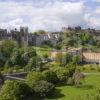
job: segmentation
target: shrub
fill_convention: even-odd
[[[69,77],[72,77],[74,72],[75,72],[76,67],[72,62],[70,65],[69,63],[66,67],[69,71]]]
[[[74,81],[72,77],[69,77],[67,83],[69,85],[74,85]]]
[[[27,87],[29,86],[25,84],[25,83],[17,81],[13,81],[7,80],[1,89],[0,94],[0,100],[22,100],[26,97],[28,96],[31,91],[29,87]],[[27,91],[26,92],[26,90],[27,90]]]
[[[51,70],[46,70],[42,72],[42,74],[45,80],[52,83],[56,83],[58,79],[56,73]]]
[[[27,75],[26,80],[27,84],[34,90],[34,86],[36,85],[38,81],[42,80],[43,78],[42,74],[39,72],[34,71],[32,72],[31,72]]]
[[[72,59],[73,64],[77,65],[80,61],[81,57],[80,59],[80,56],[73,56]]]
[[[100,68],[98,64],[97,69],[97,71],[100,71]]]
[[[56,72],[57,77],[60,82],[64,82],[67,81],[67,80],[69,76],[69,70],[66,68],[59,67],[55,69],[54,70],[55,74]]]
[[[53,45],[51,41],[49,40],[45,40],[41,43],[44,45],[46,45],[50,47],[53,47]]]
[[[95,68],[94,67],[90,67],[90,70],[95,70]]]
[[[87,69],[84,67],[82,67],[83,72],[85,70]]]
[[[38,96],[43,97],[50,95],[54,89],[54,85],[53,84],[43,80],[39,81],[38,81],[34,88],[34,91]]]
[[[55,59],[56,63],[60,63],[58,64],[62,65],[62,60],[63,56],[62,52],[58,53],[57,52]]]
[[[44,54],[43,56],[44,58],[48,58],[48,54]]]
[[[37,59],[36,57],[31,57],[33,58],[29,58],[31,59],[29,60],[27,65],[26,66],[27,71],[31,71],[31,70],[36,68],[37,62],[36,63]]]

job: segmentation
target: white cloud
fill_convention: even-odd
[[[11,29],[15,28],[19,28],[21,26],[27,26],[26,22],[25,24],[24,21],[22,19],[18,18],[17,19],[9,21],[10,22],[5,23],[1,23],[1,27],[3,28],[3,27]]]
[[[100,7],[98,7],[93,11],[88,12],[90,13],[85,14],[85,21],[86,21],[88,26],[93,28],[100,29]]]
[[[56,3],[51,6],[52,5],[48,6],[44,6],[46,7],[39,9],[41,10],[35,9],[35,14],[34,11],[32,16],[36,16],[31,19],[31,21],[35,24],[33,24],[35,29],[43,28],[44,29],[46,28],[47,30],[51,30],[51,27],[53,30],[57,29],[61,29],[62,26],[72,25],[81,24],[81,23],[83,19],[84,6],[83,3],[69,3],[71,2],[66,3],[62,3],[56,2]]]
[[[44,1],[38,2],[38,4],[34,5],[34,3],[30,2],[25,3],[11,2],[0,2],[0,18],[1,16],[0,22],[0,26],[7,28],[19,27],[21,25],[29,26],[30,30],[35,31],[33,30],[44,29],[51,31],[54,30],[60,30],[62,26],[69,26],[67,25],[73,26],[77,25],[88,26],[100,28],[100,24],[98,23],[100,18],[97,18],[100,9],[95,11],[95,17],[94,14],[92,11],[89,11],[87,14],[87,9],[84,4],[84,0],[80,0],[80,2],[60,2],[63,0],[57,1],[55,0],[55,2],[49,2],[45,3]],[[76,0],[71,0],[74,1]]]
[[[4,12],[1,17],[5,19],[8,19],[8,21],[2,23],[2,19],[1,22],[2,26],[12,27],[13,25],[13,27],[17,26],[22,25],[22,19],[24,21],[33,29],[33,30],[42,28],[43,29],[52,30],[50,29],[55,29],[59,28],[64,25],[73,24],[73,26],[76,22],[75,18],[79,17],[79,15],[83,14],[81,13],[82,11],[82,7],[80,6],[83,6],[82,3],[72,3],[56,2],[52,5],[49,3],[45,5],[45,6],[41,8],[35,7],[31,5],[30,4],[30,3],[26,5],[21,5],[23,4],[19,5],[18,3],[13,2],[5,3],[4,2],[0,4],[0,8],[3,10],[0,12]],[[18,22],[20,21],[21,23],[16,23],[16,19]],[[78,23],[80,22],[79,20]],[[19,20],[20,18],[21,20]],[[5,7],[6,6],[8,7]],[[9,20],[10,19],[12,20]],[[71,21],[72,20],[74,21]]]
[[[92,0],[95,2],[100,2],[100,0]]]
[[[96,8],[95,12],[96,14],[100,14],[100,7]]]

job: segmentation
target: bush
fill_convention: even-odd
[[[44,58],[48,58],[49,57],[48,54],[44,54],[43,56]]]
[[[44,45],[46,45],[50,47],[53,47],[53,45],[51,41],[49,40],[45,40],[41,43]]]
[[[17,81],[13,81],[7,80],[1,89],[0,94],[0,100],[22,100],[30,94],[31,90],[28,86],[28,85],[25,84],[25,83]],[[27,91],[26,92],[26,90],[27,90]]]
[[[31,70],[36,68],[37,62],[36,63],[37,59],[36,57],[31,57],[33,58],[29,58],[31,59],[29,60],[27,65],[26,66],[27,71],[31,71]]]
[[[60,82],[64,82],[67,81],[67,80],[69,76],[69,70],[67,68],[57,67],[58,68],[54,69],[55,74],[56,72],[57,77]]]
[[[39,72],[34,71],[32,72],[31,72],[27,75],[26,80],[27,84],[34,90],[34,86],[36,85],[38,81],[42,80],[43,78],[42,74]]]
[[[87,69],[84,67],[82,67],[83,72],[85,70]]]
[[[38,96],[43,97],[50,95],[54,89],[54,85],[53,84],[43,80],[39,81],[38,81],[34,88],[34,91]]]
[[[97,67],[97,71],[99,71],[100,73],[100,69],[99,64]]]
[[[52,83],[56,83],[58,79],[56,73],[51,70],[46,70],[42,72],[42,74],[45,80]]]
[[[74,85],[74,81],[72,77],[69,77],[67,83],[69,85]]]
[[[57,52],[55,59],[56,63],[59,63],[61,66],[63,62],[62,61],[63,56],[62,52],[58,53]]]
[[[90,67],[90,70],[95,70],[95,68],[94,67]]]

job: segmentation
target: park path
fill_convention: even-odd
[[[8,74],[4,75],[5,80],[9,79],[12,80],[16,80],[25,81],[25,77],[27,74],[27,72],[22,72],[18,73]]]
[[[100,75],[100,73],[83,73],[86,75]]]

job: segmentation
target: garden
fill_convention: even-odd
[[[0,90],[0,100],[48,100],[100,100],[100,95],[99,97],[100,91],[100,70],[99,65],[95,64],[80,64],[80,57],[78,56],[73,56],[67,53],[63,56],[63,62],[62,60],[62,56],[61,54],[57,54],[54,62],[48,62],[44,63],[41,58],[48,58],[51,50],[52,49],[46,46],[44,47],[34,47],[20,48],[16,48],[16,44],[12,41],[3,41],[1,45],[0,46],[0,67],[1,72],[0,77],[4,74],[10,74],[18,72],[23,71],[28,73],[26,77],[25,76],[25,81],[10,80],[6,80]]]

